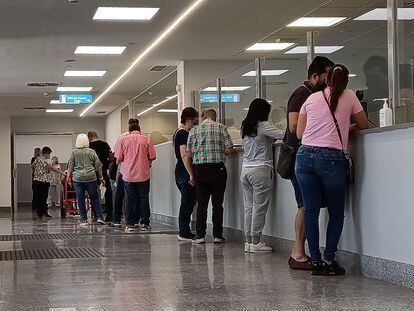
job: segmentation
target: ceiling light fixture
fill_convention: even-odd
[[[248,89],[252,87],[250,86],[233,86],[231,87],[221,87],[221,91],[243,91]],[[204,89],[202,89],[202,91],[209,92],[217,92],[217,87],[208,87]]]
[[[246,49],[246,51],[271,51],[284,50],[288,48],[293,45],[295,44],[293,43],[284,43],[277,42],[273,43],[257,43],[253,45]]]
[[[344,46],[315,46],[315,53],[318,54],[330,54],[335,52],[344,48]],[[285,52],[284,54],[306,54],[308,50],[307,46],[297,46]]]
[[[289,27],[330,27],[339,23],[343,21],[347,18],[345,17],[302,17],[291,23],[286,26]]]
[[[74,109],[46,109],[46,113],[70,113],[74,111]]]
[[[176,95],[172,96],[171,96],[157,104],[151,105],[153,106],[143,111],[137,115],[138,117],[141,116],[146,113],[161,105],[163,105],[163,104],[168,102],[173,99],[178,97],[177,93]]]
[[[78,46],[74,52],[74,54],[95,55],[121,55],[125,51],[127,47],[125,46]]]
[[[152,19],[159,10],[159,8],[130,7],[99,7],[94,15],[93,20],[109,20],[132,21],[148,21]]]
[[[86,87],[59,87],[57,88],[57,92],[88,92],[92,91],[93,87],[89,87],[90,86]]]
[[[290,70],[262,70],[262,76],[278,76],[283,74],[289,71]],[[256,71],[250,71],[242,75],[244,77],[256,77]]]
[[[106,73],[108,71],[66,71],[64,74],[65,77],[103,77]]]
[[[385,8],[376,8],[354,19],[354,20],[359,21],[386,21],[387,19],[387,9]],[[397,13],[398,11],[398,19],[401,20],[414,20],[414,8],[398,8]]]
[[[156,112],[160,113],[178,113],[178,109],[161,109]]]
[[[59,99],[52,99],[50,102],[50,104],[60,104],[60,103]]]
[[[103,93],[98,96],[93,103],[86,108],[80,115],[81,117],[83,116],[102,99],[138,64],[148,54],[156,47],[174,30],[184,21],[186,17],[190,15],[204,0],[197,0],[188,8],[168,27],[147,47],[124,72],[103,91]]]
[[[353,74],[351,73],[347,76],[351,78],[352,77],[356,77],[357,75],[358,74]]]

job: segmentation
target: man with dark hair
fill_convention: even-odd
[[[134,122],[129,124],[129,134],[119,139],[116,149],[115,155],[118,163],[122,163],[123,179],[125,183],[126,201],[126,231],[130,232],[134,231],[136,226],[140,224],[137,222],[141,219],[142,230],[147,231],[151,229],[150,224],[150,208],[149,203],[150,181],[150,172],[151,164],[156,158],[155,149],[150,139],[141,133],[139,124]]]
[[[174,134],[173,139],[173,144],[177,161],[175,172],[175,178],[176,184],[181,194],[181,203],[179,213],[179,230],[178,241],[189,241],[195,238],[195,235],[191,233],[190,225],[192,212],[196,203],[194,171],[193,172],[192,160],[186,148],[188,139],[189,132],[197,122],[199,116],[197,111],[191,107],[187,107],[182,111],[181,118],[181,125]]]
[[[108,173],[109,165],[114,159],[113,154],[111,148],[107,142],[100,140],[96,131],[90,130],[88,133],[89,143],[90,141],[89,147],[97,153],[98,157],[102,164],[102,173],[105,183],[105,203],[106,217],[105,221],[109,223],[112,219],[113,205],[113,196],[111,184],[110,179]]]
[[[196,186],[196,195],[198,204],[196,225],[197,235],[195,241],[198,244],[205,243],[205,238],[207,226],[207,215],[208,205],[211,197],[213,208],[213,233],[214,243],[224,243],[223,232],[223,204],[226,187],[227,177],[227,171],[225,165],[225,155],[234,152],[234,146],[226,127],[216,121],[218,115],[214,109],[205,109],[202,114],[203,123],[191,129],[188,140],[187,146],[187,150],[192,158],[195,170]]]
[[[308,77],[306,81],[294,91],[289,100],[287,106],[288,117],[287,123],[287,127],[284,141],[297,151],[300,143],[296,135],[296,131],[300,109],[310,95],[318,91],[324,90],[327,84],[327,76],[329,71],[335,64],[326,57],[316,56],[308,68]],[[288,262],[291,269],[296,270],[312,270],[312,264],[309,257],[306,255],[305,246],[306,238],[304,228],[304,206],[301,191],[294,171],[291,180],[294,190],[298,208],[295,219],[295,244],[291,255]]]
[[[44,217],[49,218],[53,218],[48,213],[47,199],[49,192],[49,188],[52,176],[51,176],[50,172],[53,171],[62,175],[65,176],[65,174],[48,163],[48,161],[52,152],[51,148],[46,146],[42,148],[40,156],[32,163],[33,177],[33,203],[32,209],[36,210],[37,216],[41,219]]]

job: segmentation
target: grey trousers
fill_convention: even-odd
[[[244,224],[246,237],[260,237],[264,228],[266,216],[273,186],[274,173],[272,168],[268,166],[258,166],[260,167],[244,168],[242,170],[241,177],[241,181],[243,188],[243,192],[245,215],[245,219]]]

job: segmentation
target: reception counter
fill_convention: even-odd
[[[346,206],[345,226],[339,246],[340,251],[338,257],[351,271],[414,288],[414,127],[407,126],[380,130],[368,130],[352,137],[350,144],[350,151],[355,158],[357,182],[349,189]],[[175,184],[174,177],[175,160],[171,142],[156,146],[157,158],[153,165],[152,174],[151,206],[154,219],[177,225],[180,196]],[[293,223],[296,211],[296,204],[290,181],[284,180],[278,176],[275,181],[275,186],[267,217],[264,233],[268,242],[273,244],[275,251],[288,255],[294,239]],[[242,238],[243,222],[243,211],[242,188],[239,181],[242,163],[242,152],[227,158],[228,180],[224,206],[225,210],[224,221],[228,237],[238,240]],[[326,211],[321,211],[320,227],[325,229],[327,222]],[[279,153],[279,147],[275,145],[275,163]],[[320,245],[324,245],[325,237],[322,233]]]

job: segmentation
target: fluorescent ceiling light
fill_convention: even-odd
[[[283,74],[289,71],[290,70],[262,70],[262,76],[278,76]],[[250,71],[242,75],[244,77],[256,77],[256,71]]]
[[[132,7],[99,7],[94,15],[93,20],[116,20],[137,21],[141,20],[146,21],[151,20],[159,10],[159,8]]]
[[[168,97],[168,98],[157,104],[151,105],[153,106],[143,111],[136,116],[141,116],[146,113],[163,104],[168,102],[173,99],[178,97],[178,94],[176,94],[176,95]]]
[[[161,109],[156,112],[163,113],[178,113],[178,109]]]
[[[249,108],[244,108],[245,111],[249,111]]]
[[[350,77],[356,77],[358,75],[350,73],[349,76]]]
[[[46,112],[49,113],[70,113],[74,111],[74,109],[46,109]]]
[[[272,100],[268,100],[268,103],[274,103],[274,101]]]
[[[66,71],[64,74],[65,77],[101,77],[105,75],[107,71]]]
[[[88,92],[92,91],[93,87],[89,87],[90,86],[86,87],[58,87],[57,90],[59,92]]]
[[[80,115],[82,117],[93,107],[109,93],[129,72],[134,69],[137,64],[141,62],[144,57],[148,54],[155,48],[173,31],[184,21],[186,17],[192,13],[204,0],[195,0],[191,6],[189,7],[169,26],[139,55],[123,73],[116,79],[96,98],[94,102],[85,109]]]
[[[344,48],[344,46],[316,46],[315,49],[315,53],[320,54],[330,54],[335,52]],[[285,52],[284,54],[306,54],[308,49],[307,50],[307,46],[297,46]]]
[[[60,104],[60,103],[59,99],[52,99],[50,102],[50,104]]]
[[[289,27],[329,27],[334,25],[346,19],[346,17],[302,17],[291,23],[286,26]]]
[[[269,51],[284,50],[288,48],[293,45],[295,44],[293,43],[282,43],[278,42],[276,43],[257,43],[247,48],[247,51]]]
[[[248,89],[252,87],[250,86],[234,86],[232,87],[221,87],[221,91],[243,91]],[[217,87],[208,87],[204,89],[201,91],[210,92],[215,92],[217,91]]]
[[[125,50],[127,46],[78,46],[73,54],[99,55],[118,55],[122,54]]]
[[[385,8],[376,8],[354,19],[354,20],[361,21],[386,21],[387,19],[387,9]],[[398,11],[398,19],[401,20],[413,20],[414,18],[414,8],[398,8],[397,13]]]

